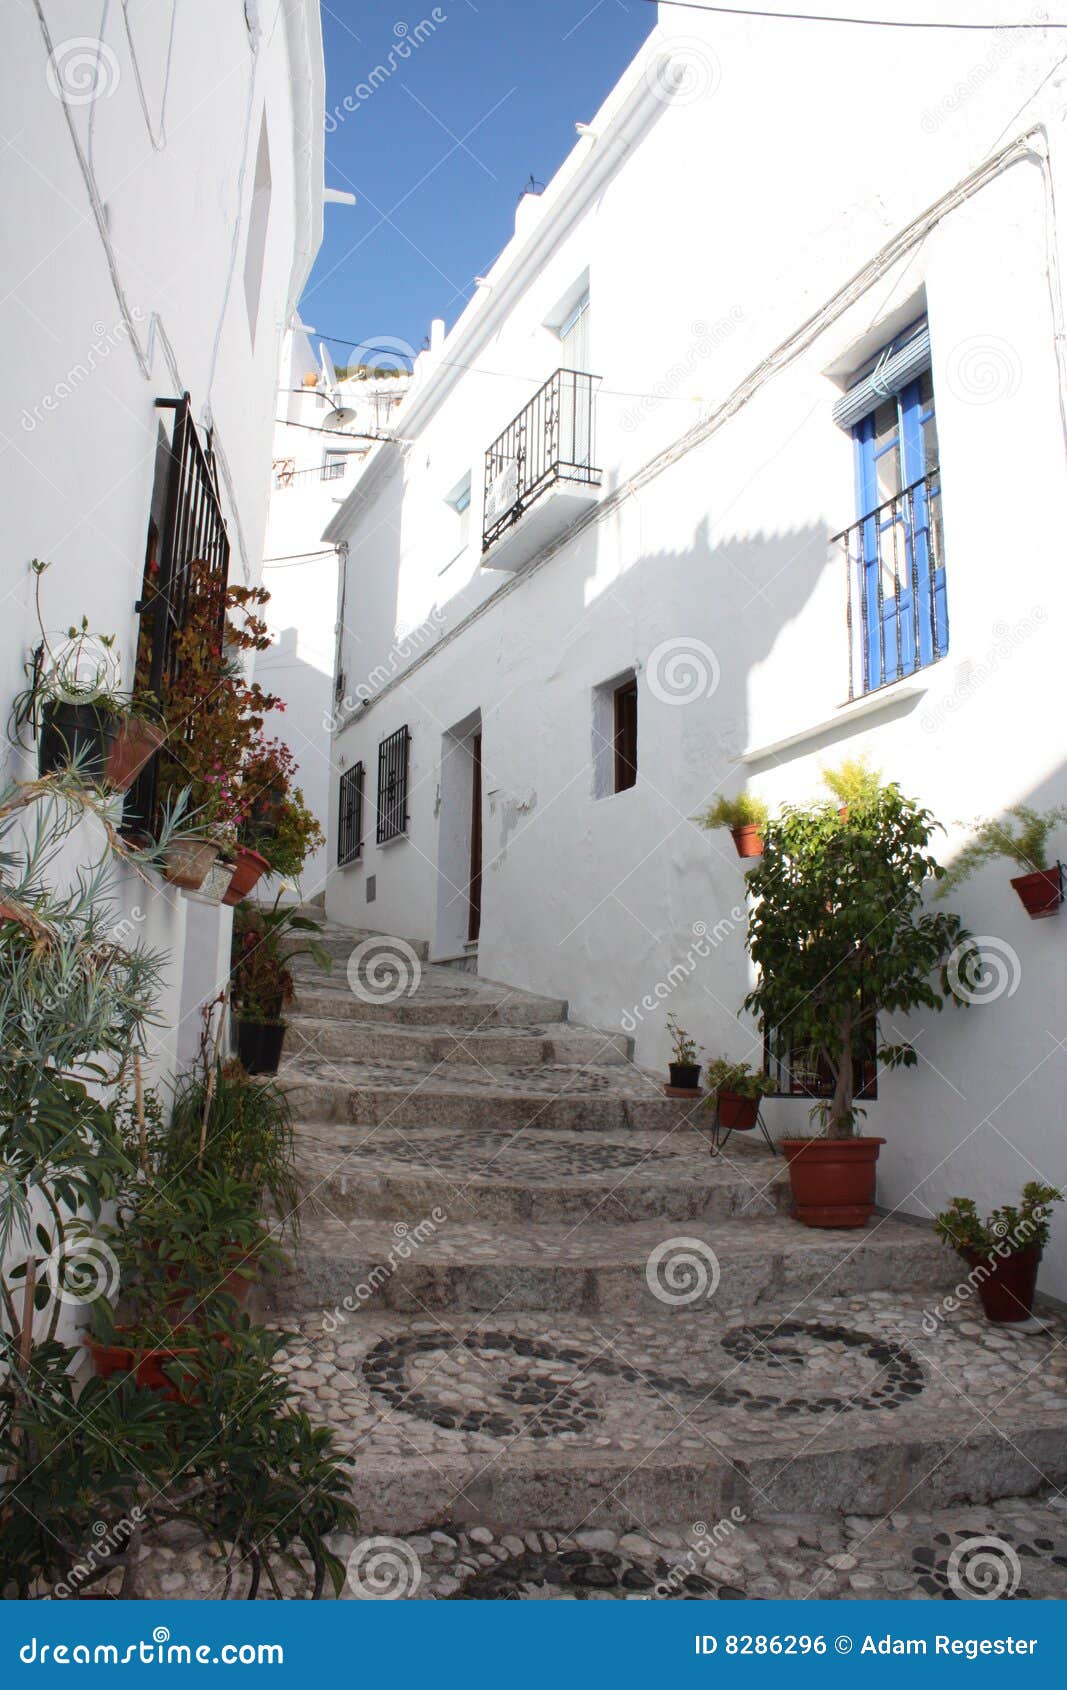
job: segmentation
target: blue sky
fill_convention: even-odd
[[[404,341],[419,350],[435,315],[452,325],[470,294],[473,278],[486,270],[511,234],[517,197],[531,175],[545,183],[573,146],[575,121],[589,120],[656,21],[656,7],[645,0],[439,0],[330,0],[322,0],[327,81],[326,183],[357,194],[357,207],[327,206],[324,243],[301,304],[303,319],[322,333],[350,337],[354,343]],[[372,87],[367,80],[377,65],[389,73]],[[347,360],[345,347],[332,346],[335,363]],[[406,59],[394,50],[407,40]],[[343,109],[346,94],[356,110]]]

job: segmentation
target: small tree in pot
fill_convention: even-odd
[[[958,916],[923,909],[924,886],[945,874],[928,849],[937,822],[891,783],[854,797],[844,818],[832,802],[808,808],[787,807],[767,828],[763,858],[748,880],[756,901],[749,916],[748,947],[760,975],[744,1006],[756,1014],[763,1031],[820,1054],[834,1080],[831,1098],[816,1108],[823,1118],[823,1137],[782,1141],[790,1166],[797,1217],[812,1226],[863,1226],[872,1213],[879,1138],[857,1136],[856,1076],[865,1055],[874,1047],[884,1067],[914,1066],[918,1059],[911,1043],[878,1038],[878,1015],[905,1015],[917,1009],[941,1010],[947,998],[960,1002],[946,966],[953,952],[968,942]]]

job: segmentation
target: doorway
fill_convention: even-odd
[[[455,960],[470,957],[476,949],[481,925],[483,852],[482,728],[480,712],[474,712],[443,733],[437,802],[438,816],[438,889],[434,955],[436,960]]]

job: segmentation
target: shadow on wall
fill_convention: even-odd
[[[298,655],[299,629],[286,628],[271,647],[257,656],[255,675],[261,686],[285,699],[286,711],[267,718],[267,736],[282,738],[298,762],[297,781],[307,804],[326,831],[333,767],[328,719],[333,699],[332,677]],[[310,856],[301,875],[301,894],[309,899],[325,887],[328,858],[325,848]],[[272,897],[277,888],[273,880],[267,883],[263,893]]]

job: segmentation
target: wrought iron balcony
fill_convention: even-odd
[[[938,660],[949,648],[940,473],[936,467],[834,538],[845,550],[847,577],[847,618],[849,661],[849,698],[870,693]]]
[[[599,378],[584,372],[561,368],[537,391],[485,454],[485,494],[482,547],[483,559],[491,568],[515,569],[570,523],[597,495],[602,473],[593,466],[596,386]],[[536,504],[540,506],[536,520],[531,511]]]

